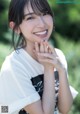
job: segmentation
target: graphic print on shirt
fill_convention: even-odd
[[[40,75],[39,75],[31,79],[32,83],[36,90],[39,94],[42,100],[43,87],[44,86],[43,83],[44,85],[43,74],[42,74]]]
[[[44,75],[42,74],[40,75],[39,75],[31,79],[32,83],[36,90],[39,94],[42,100],[43,89],[44,87],[44,79],[43,81]],[[58,98],[59,84],[59,79],[58,72],[56,71],[54,72],[55,76],[55,110],[57,110]]]
[[[42,100],[43,89],[44,87],[44,78],[43,80],[44,76],[45,75],[41,74],[35,77],[31,78],[31,81],[36,90],[39,94]],[[59,84],[59,79],[58,72],[56,71],[54,72],[55,76],[55,112],[57,110],[58,98]],[[29,113],[25,112],[25,110],[20,110],[19,114],[27,114]]]

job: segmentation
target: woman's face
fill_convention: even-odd
[[[24,9],[24,18],[22,22],[19,27],[20,27],[20,30],[25,38],[27,42],[34,42],[32,43],[37,42],[39,43],[44,40],[48,40],[52,32],[53,26],[53,21],[52,17],[48,14],[44,14],[36,15],[33,11],[30,4],[29,5],[28,9],[26,6]]]

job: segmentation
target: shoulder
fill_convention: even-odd
[[[19,73],[24,74],[26,73],[27,75],[28,72],[25,66],[25,62],[24,55],[22,55],[21,51],[13,51],[11,54],[6,57],[2,65],[1,70],[1,75],[2,73],[7,74],[11,74],[9,73],[13,74],[11,73],[21,74]]]
[[[23,66],[21,65],[25,63],[25,56],[21,49],[18,50],[16,50],[10,53],[5,59],[2,65],[2,67],[7,65],[10,66],[8,65],[15,66],[13,65],[17,66],[15,65]]]
[[[64,54],[60,49],[56,48],[55,49],[55,50],[58,56],[65,58],[65,55]]]
[[[55,48],[55,50],[62,63],[65,67],[67,70],[67,61],[65,56],[63,52],[59,49]]]
[[[18,58],[17,60],[16,51],[11,52],[8,56],[7,55],[2,65],[1,69],[7,69],[13,65],[15,62],[15,65],[17,65],[19,60]],[[6,68],[6,66],[7,66],[7,67]]]

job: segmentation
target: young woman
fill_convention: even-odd
[[[64,56],[62,52],[58,49],[56,49],[49,44],[48,41],[54,28],[54,17],[47,0],[11,0],[10,6],[9,9],[9,25],[13,32],[12,39],[14,50],[5,60],[3,64],[1,69],[0,82],[0,105],[6,107],[7,109],[8,114],[58,114],[58,112],[62,113],[63,114],[67,114],[69,111],[72,105],[73,100],[68,81],[67,76],[67,64]]]

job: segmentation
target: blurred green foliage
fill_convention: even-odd
[[[5,58],[11,51],[11,49],[10,45],[5,44],[1,43],[0,44],[0,69],[2,65],[2,64],[5,59]]]
[[[80,88],[80,81],[79,83],[80,77],[80,51],[79,53],[80,47],[80,4],[58,4],[56,1],[58,0],[48,0],[51,6],[53,11],[54,11],[54,17],[55,33],[54,31],[51,37],[51,40],[54,45],[59,48],[63,51],[66,57],[68,63],[69,79],[70,84],[79,92],[80,92],[79,86]],[[9,44],[7,45],[6,43],[10,43],[11,39],[11,35],[9,30],[8,27],[8,18],[7,20],[8,10],[7,11],[9,3],[10,0],[0,0],[0,43],[0,68],[6,56],[7,55],[8,55],[10,51],[10,47]],[[70,112],[70,114],[80,114],[80,96],[78,93],[78,95],[74,101],[74,103]]]
[[[55,19],[55,27],[56,25],[55,29],[56,27],[56,32],[57,32],[61,35],[70,40],[72,40],[76,41],[76,42],[80,40],[80,25],[79,27],[80,23],[80,4],[56,4],[55,8],[53,7],[54,14],[55,16],[54,15]]]
[[[1,42],[9,43],[9,39],[8,41],[7,36],[6,38],[4,34],[8,31],[8,19],[7,18],[8,12],[7,8],[8,9],[9,2],[8,4],[9,0],[0,0],[0,42],[3,41]]]

